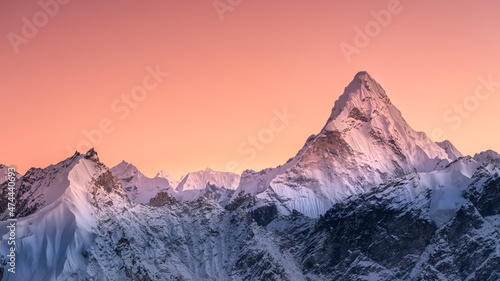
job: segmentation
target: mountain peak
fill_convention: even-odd
[[[361,80],[365,81],[369,79],[374,81],[372,77],[371,77],[367,71],[360,71],[355,75],[354,80]]]
[[[238,186],[241,177],[237,174],[229,172],[225,172],[215,171],[207,167],[206,169],[189,173],[181,178],[180,182],[176,188],[177,191],[181,191],[197,189],[202,189],[206,187],[207,183],[210,183],[219,187],[224,187],[227,189],[236,189]]]
[[[132,165],[130,163],[124,160],[122,160],[117,166],[119,165],[124,166]]]
[[[347,118],[351,114],[351,110],[354,110],[351,117],[369,120],[371,115],[377,115],[381,114],[385,115],[389,114],[389,107],[393,106],[385,91],[376,80],[371,77],[366,71],[361,71],[356,74],[354,78],[345,89],[343,93],[335,103],[330,117],[327,122],[327,125],[340,116],[343,119]],[[344,112],[345,116],[340,115]]]
[[[445,140],[441,142],[436,142],[436,144],[444,150],[452,161],[464,156],[463,155],[449,140]]]
[[[473,158],[480,163],[487,164],[485,163],[490,163],[498,166],[499,168],[500,166],[500,154],[492,150],[489,150],[478,153],[476,153]]]
[[[427,137],[425,133],[415,131],[404,119],[401,113],[390,101],[384,89],[365,71],[358,72],[336,102],[329,119],[321,132],[308,138],[304,146],[293,159],[281,166],[256,173],[249,172],[243,175],[240,186],[236,193],[243,190],[273,201],[286,202],[283,206],[289,214],[294,209],[308,216],[317,217],[331,207],[332,203],[366,191],[392,179],[416,172],[427,172],[433,170],[440,163],[449,163],[450,159],[444,150]]]
[[[162,170],[160,170],[156,175],[155,177],[158,178],[158,177],[163,178],[169,178],[170,176],[166,171]]]
[[[344,140],[349,147],[367,159],[374,155],[374,150],[386,146],[375,159],[379,162],[385,162],[380,159],[390,160],[386,166],[392,166],[392,161],[401,161],[401,167],[406,166],[406,173],[415,167],[419,171],[429,169],[428,165],[436,159],[449,159],[447,153],[427,137],[424,133],[413,130],[403,117],[401,113],[391,102],[382,86],[365,71],[357,73],[336,102],[331,115],[321,133],[329,133],[338,134],[340,140]],[[454,149],[452,154],[461,155],[451,144],[446,146]],[[395,169],[399,169],[397,164]]]
[[[91,148],[91,150],[90,148],[86,154],[85,154],[84,158],[87,159],[91,159],[95,161],[99,161],[99,159],[97,153],[94,149],[95,148]]]
[[[357,90],[364,88],[366,91],[361,92],[365,96],[369,96],[378,95],[387,96],[384,90],[380,85],[368,72],[364,71],[360,71],[355,75],[353,79],[345,89],[344,94],[350,95]]]
[[[115,166],[110,169],[111,171],[115,176],[122,177],[126,175],[130,176],[133,175],[138,174],[138,173],[142,175],[142,174],[134,165],[123,160],[119,164]]]

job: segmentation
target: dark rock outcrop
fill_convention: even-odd
[[[166,205],[172,205],[176,203],[177,203],[177,201],[174,197],[170,196],[167,192],[159,192],[156,196],[150,199],[150,201],[149,205],[153,207],[160,207]]]

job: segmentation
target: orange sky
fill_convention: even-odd
[[[227,170],[233,164],[238,169],[259,169],[282,164],[300,149],[309,135],[318,132],[326,122],[335,101],[358,71],[367,70],[383,87],[412,127],[432,135],[439,129],[466,155],[489,149],[500,151],[498,111],[500,103],[500,33],[500,2],[496,1],[373,1],[244,1],[229,9],[227,0],[220,0],[219,14],[211,1],[122,1],[74,0],[64,5],[54,0],[44,0],[46,12],[37,1],[2,0],[0,4],[0,88],[2,108],[2,135],[0,143],[0,163],[16,166],[22,174],[30,167],[44,167],[68,157],[68,149],[87,148],[84,132],[102,132],[102,138],[94,134],[95,147],[102,161],[112,167],[123,159],[134,164],[151,177],[162,168],[176,177],[208,166],[216,170]],[[159,65],[160,72],[168,72],[170,76],[153,80],[146,68],[155,69]],[[369,33],[369,41],[355,40],[356,27]],[[276,118],[275,110],[295,115],[284,123]],[[348,45],[358,48],[347,60],[340,46]],[[381,16],[389,14],[382,25],[374,22],[374,13],[382,11]],[[248,143],[248,137],[260,137],[266,142],[257,143],[258,150]],[[466,108],[461,117],[454,106],[466,102]],[[482,86],[479,77],[493,81],[489,88]],[[123,95],[130,97],[133,91],[137,100],[122,100]],[[143,82],[150,89],[141,94]],[[474,97],[477,87],[482,98]]]

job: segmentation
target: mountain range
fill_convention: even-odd
[[[8,236],[7,183],[1,174],[0,241],[0,280],[500,280],[500,154],[490,150],[466,157],[449,141],[435,142],[411,128],[380,85],[367,72],[359,72],[335,103],[330,116],[320,132],[309,137],[298,153],[280,166],[259,171],[246,170],[240,175],[208,169],[189,173],[177,181],[161,170],[154,178],[147,177],[131,164],[124,161],[111,169],[102,163],[93,149],[84,154],[76,153],[72,157],[43,169],[33,168],[18,178],[16,186],[17,248],[16,258],[19,269],[15,274],[7,272]]]

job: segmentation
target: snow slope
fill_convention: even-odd
[[[57,165],[29,172],[22,179],[26,181],[36,178],[40,173],[51,175],[49,182],[44,176],[32,185],[33,190],[32,195],[43,204],[30,216],[18,218],[16,231],[17,259],[18,269],[15,275],[7,274],[4,280],[55,280],[66,271],[76,272],[85,270],[85,260],[81,252],[91,245],[93,240],[92,228],[96,227],[94,217],[95,211],[91,204],[90,183],[96,172],[96,165],[93,152],[84,155],[76,155]],[[8,249],[7,240],[8,235],[6,226],[9,222],[3,220],[0,224],[0,235],[2,239],[0,247],[3,254]]]

